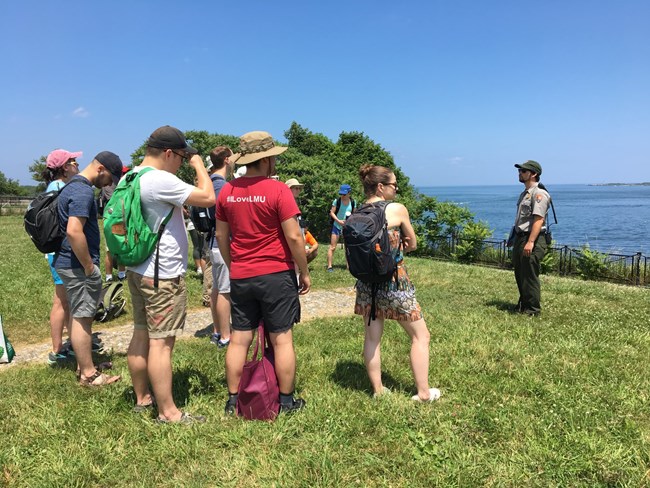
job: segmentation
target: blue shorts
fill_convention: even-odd
[[[340,230],[342,229],[337,228],[336,225],[333,225],[332,227],[331,234],[338,236],[340,236],[342,231]]]
[[[58,274],[56,270],[53,266],[53,264],[55,253],[50,253],[46,255],[50,268],[51,274],[55,285],[63,285],[63,282]]]

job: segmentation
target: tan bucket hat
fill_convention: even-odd
[[[301,184],[297,179],[293,178],[291,178],[284,183],[290,188],[296,187],[297,188],[303,188],[305,184]]]
[[[239,165],[246,165],[266,157],[278,155],[286,151],[288,147],[275,146],[272,136],[268,132],[262,131],[253,131],[240,136],[240,156],[235,162]]]

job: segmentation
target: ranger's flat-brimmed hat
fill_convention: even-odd
[[[288,147],[276,146],[271,135],[267,132],[261,131],[253,131],[240,136],[240,156],[235,162],[239,165],[246,165],[267,157],[279,155],[287,150]]]
[[[301,184],[297,179],[293,178],[292,178],[288,180],[284,183],[290,188],[303,188],[305,184]]]
[[[542,169],[541,165],[537,162],[533,160],[529,160],[524,163],[520,164],[515,164],[514,166],[519,169],[521,169],[528,170],[537,174],[537,175],[541,175],[542,173]]]

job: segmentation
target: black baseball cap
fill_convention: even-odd
[[[166,125],[155,130],[150,136],[146,144],[149,147],[164,149],[176,149],[183,150],[187,153],[192,155],[198,153],[198,150],[189,146],[183,133],[178,129],[172,126]]]
[[[119,156],[113,152],[107,151],[102,151],[96,155],[94,159],[98,161],[103,166],[112,174],[114,182],[117,184],[121,178],[123,174],[123,164]]]

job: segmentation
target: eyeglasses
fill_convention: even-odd
[[[181,157],[184,162],[187,158],[187,154],[185,153],[179,153],[171,149],[172,153],[176,154],[176,155]]]
[[[397,192],[399,190],[398,186],[396,182],[392,182],[390,183],[383,183],[384,186],[393,186],[395,191]]]

